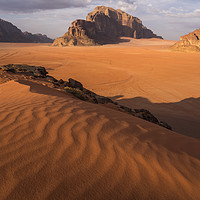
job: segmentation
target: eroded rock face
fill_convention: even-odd
[[[141,20],[136,17],[134,17],[118,9],[116,10],[108,7],[102,6],[97,6],[93,12],[89,13],[86,19],[88,21],[94,22],[97,32],[100,33],[104,34],[110,37],[123,37],[121,36],[127,37],[131,37],[139,39],[140,38],[163,38],[159,36],[158,36],[144,26],[143,25]]]
[[[53,41],[53,40],[49,38],[45,35],[39,34],[34,34],[27,32],[23,32],[11,23],[0,19],[0,42],[6,42],[23,43],[52,43]]]
[[[59,38],[54,41],[53,46],[91,46],[96,44],[95,40],[96,32],[95,28],[94,23],[88,21],[82,20],[77,20],[73,22],[72,21],[71,27],[69,27],[68,31],[64,36]]]
[[[162,39],[162,37],[158,36],[144,26],[143,25],[141,20],[126,13],[120,10],[116,10],[108,7],[102,6],[97,6],[95,10],[87,15],[86,20],[78,20],[74,21],[68,31],[63,37],[59,38],[54,41],[53,46],[74,46],[79,45],[77,46],[85,45],[83,46],[90,45],[103,44],[115,42],[121,37],[130,37],[139,39],[140,38],[158,38]]]
[[[195,31],[184,36],[181,36],[180,41],[175,44],[172,48],[176,50],[185,51],[196,51],[200,52],[200,29],[196,30]]]

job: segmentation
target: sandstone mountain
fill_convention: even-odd
[[[54,41],[53,46],[61,46],[90,45],[103,44],[110,43],[114,43],[118,41],[120,37],[130,37],[138,39],[143,38],[158,38],[162,39],[162,37],[158,36],[148,29],[143,25],[141,20],[126,13],[118,9],[118,10],[111,8],[103,6],[97,6],[95,10],[87,15],[86,20],[75,20],[69,28],[67,33],[62,37],[59,38]]]
[[[186,35],[185,36],[181,36],[180,41],[175,44],[172,48],[176,50],[187,51],[199,51],[200,53],[200,29],[198,29],[194,31],[193,32]]]
[[[53,40],[49,38],[45,35],[39,34],[32,34],[28,32],[23,32],[11,23],[0,19],[0,42],[4,42],[25,43],[52,43],[53,41]]]

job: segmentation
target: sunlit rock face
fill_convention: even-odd
[[[175,44],[172,48],[176,50],[189,51],[196,51],[200,52],[200,29],[198,29],[186,35],[182,36],[181,35],[180,41]]]
[[[63,37],[59,38],[54,42],[53,46],[60,46],[83,45],[96,45],[116,42],[120,37],[130,37],[139,39],[140,38],[158,38],[162,39],[162,37],[158,36],[148,29],[143,25],[141,20],[126,13],[120,10],[115,10],[115,9],[103,6],[97,6],[95,10],[87,15],[86,20],[75,20],[72,24],[68,31]]]

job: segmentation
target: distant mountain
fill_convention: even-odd
[[[198,29],[186,35],[182,36],[181,35],[180,41],[175,44],[172,48],[176,50],[183,51],[196,51],[200,52],[200,29]]]
[[[54,40],[49,38],[45,35],[39,34],[32,34],[28,32],[23,32],[11,23],[0,19],[0,42],[5,42],[22,43],[52,43],[53,41]]]
[[[23,33],[25,37],[29,40],[34,43],[53,43],[54,40],[49,38],[45,35],[39,34],[32,34],[28,32],[25,32]]]
[[[88,14],[86,20],[75,20],[69,28],[67,33],[63,37],[59,38],[54,41],[53,46],[64,46],[87,45],[91,45],[111,43],[118,41],[120,37],[130,37],[139,39],[142,38],[158,38],[162,39],[162,37],[158,36],[148,29],[143,25],[141,20],[126,13],[118,9],[118,10],[111,8],[103,6],[97,6],[94,11]]]

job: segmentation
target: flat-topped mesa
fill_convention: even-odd
[[[140,38],[162,38],[162,37],[155,35],[153,32],[142,25],[142,21],[136,17],[134,17],[118,9],[116,10],[112,8],[103,6],[97,6],[93,12],[89,13],[86,19],[88,21],[94,22],[97,32],[105,34],[109,36],[122,37],[122,36],[127,37],[131,37],[139,39]]]
[[[162,39],[162,37],[158,36],[144,26],[143,25],[141,20],[126,13],[118,9],[118,10],[111,8],[103,6],[97,6],[94,11],[89,13],[86,18],[86,20],[78,20],[74,21],[66,34],[62,37],[57,39],[53,44],[53,46],[60,46],[83,45],[88,45],[105,44],[115,42],[121,37],[130,37],[139,39],[140,38],[158,38]]]
[[[176,50],[185,51],[196,51],[200,52],[200,29],[198,29],[186,35],[182,36],[181,35],[180,41],[175,44],[172,48]]]

